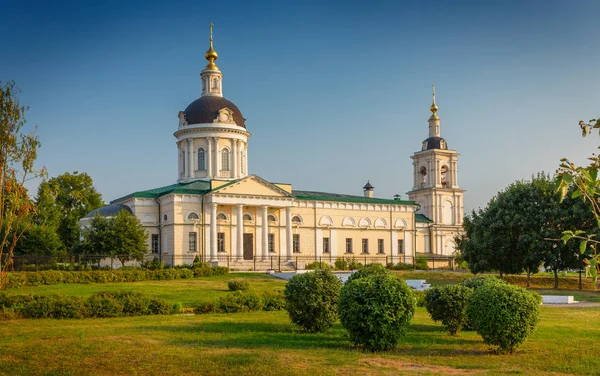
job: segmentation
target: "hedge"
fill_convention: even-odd
[[[192,268],[180,267],[167,269],[149,270],[145,269],[125,270],[71,271],[60,271],[52,270],[36,272],[11,272],[7,273],[7,288],[17,288],[31,286],[61,284],[76,284],[99,283],[124,282],[133,282],[153,280],[163,280],[186,279],[209,276],[222,275],[229,273],[229,269],[225,267],[211,267],[208,263],[195,264]]]

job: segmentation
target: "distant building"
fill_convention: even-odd
[[[110,206],[98,209],[81,220],[83,226],[96,214],[111,215],[125,208],[136,215],[149,232],[148,244],[152,254],[173,265],[191,262],[197,256],[212,262],[228,263],[239,269],[257,262],[266,269],[274,256],[285,265],[291,266],[290,262],[320,260],[332,262],[341,257],[369,258],[373,260],[412,263],[415,255],[453,255],[454,249],[453,237],[462,230],[463,208],[463,190],[458,187],[458,153],[448,149],[446,141],[440,137],[440,125],[434,93],[429,122],[429,137],[423,142],[422,149],[412,156],[414,168],[413,187],[408,194],[409,200],[374,198],[374,188],[369,181],[363,188],[364,196],[293,190],[291,184],[269,182],[248,172],[248,150],[250,134],[246,127],[246,120],[237,106],[223,97],[222,73],[215,63],[219,54],[214,50],[211,30],[210,47],[205,55],[208,63],[201,73],[202,95],[178,113],[179,123],[175,132],[178,164],[177,184],[133,193],[112,201]]]

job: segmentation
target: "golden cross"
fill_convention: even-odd
[[[435,97],[435,84],[432,84],[432,93]]]
[[[213,40],[212,32],[212,29],[214,26],[213,22],[212,24],[211,22],[209,26],[210,34],[210,40],[211,44]]]

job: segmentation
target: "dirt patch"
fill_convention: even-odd
[[[486,373],[488,370],[475,370],[454,368],[446,366],[428,365],[406,362],[400,360],[385,358],[366,358],[359,361],[360,364],[374,367],[387,368],[392,368],[399,371],[411,371],[427,373],[431,373],[449,375],[474,375]]]

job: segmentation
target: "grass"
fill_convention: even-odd
[[[536,374],[559,373],[588,374],[600,370],[600,357],[581,356],[596,346],[600,328],[589,323],[597,321],[600,308],[543,308],[541,323],[530,339],[513,355],[494,355],[475,332],[465,332],[453,337],[446,334],[441,326],[431,321],[423,308],[419,308],[406,336],[396,350],[382,353],[369,353],[353,348],[344,336],[344,332],[339,323],[324,334],[304,334],[291,325],[285,312],[261,312],[241,314],[220,314],[196,316],[165,316],[78,320],[14,320],[0,325],[0,375],[104,375],[135,374],[152,375],[175,374],[226,375],[365,375],[430,374],[500,374],[513,373]]]
[[[72,284],[43,285],[18,289],[7,289],[8,295],[25,294],[45,295],[52,294],[57,294],[86,297],[101,291],[119,291],[128,290],[138,292],[165,299],[171,302],[181,302],[184,307],[192,307],[201,302],[213,301],[214,299],[227,294],[228,290],[227,282],[231,279],[242,278],[249,280],[254,290],[261,292],[267,290],[282,290],[285,286],[285,281],[261,273],[231,273],[227,275],[192,279],[161,281],[146,281],[127,283],[106,283]]]
[[[512,355],[495,355],[475,332],[465,332],[453,337],[448,335],[440,324],[432,322],[423,308],[418,308],[407,334],[398,348],[390,352],[368,353],[352,347],[339,323],[324,334],[305,334],[292,325],[284,311],[233,314],[153,316],[78,320],[22,320],[0,321],[0,375],[110,375],[131,374],[154,375],[174,374],[225,375],[328,375],[475,374],[591,374],[600,371],[600,357],[583,355],[596,347],[600,332],[597,321],[600,316],[600,307],[542,307],[542,319],[533,335]],[[138,291],[189,306],[227,294],[227,281],[234,278],[248,279],[254,289],[259,291],[282,289],[286,283],[263,274],[233,273],[229,275],[186,280],[76,285],[57,285],[8,290],[9,294],[60,294],[86,296],[105,290],[129,290]],[[401,277],[409,279],[425,279],[436,284],[456,283],[471,276],[467,273],[433,272],[397,272]],[[543,289],[535,291],[546,294],[575,295],[577,300],[600,302],[600,294],[596,292]]]

